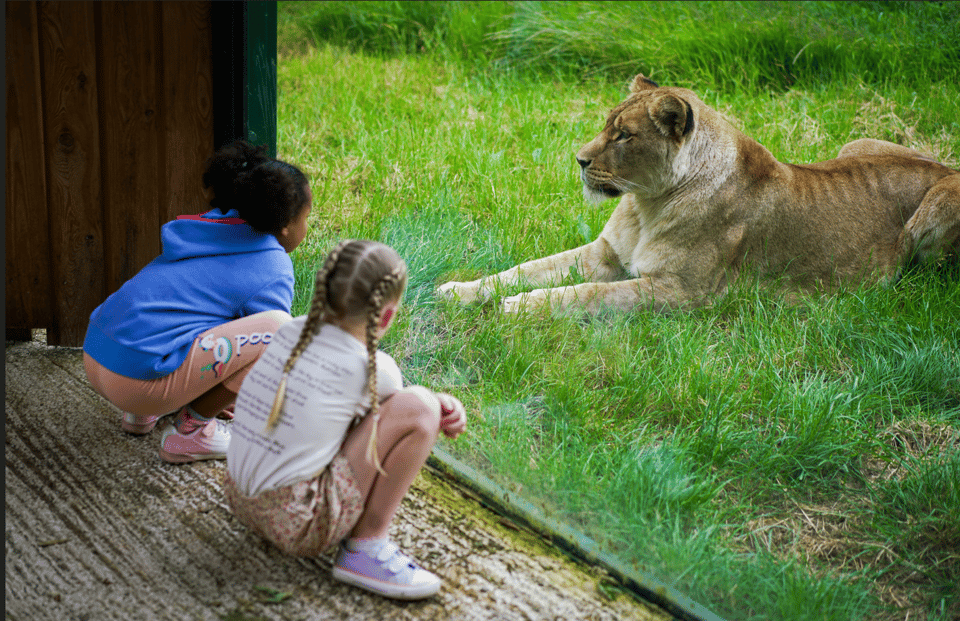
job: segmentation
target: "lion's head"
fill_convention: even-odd
[[[632,82],[629,96],[609,113],[603,130],[577,153],[576,158],[580,166],[585,198],[597,201],[630,193],[646,196],[659,196],[677,183],[677,168],[674,162],[684,145],[694,133],[697,122],[697,110],[702,104],[690,90],[676,88],[660,88],[656,83],[639,73]]]

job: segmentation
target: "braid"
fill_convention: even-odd
[[[373,463],[381,474],[386,475],[381,466],[377,451],[377,431],[380,416],[377,386],[377,375],[376,354],[378,349],[379,339],[377,332],[380,325],[384,305],[393,300],[387,298],[387,294],[394,292],[405,274],[405,266],[399,265],[391,272],[385,275],[374,287],[370,294],[366,328],[366,340],[368,355],[368,390],[370,397],[370,406],[369,415],[373,416],[373,425],[366,452],[366,458]]]
[[[283,368],[280,381],[275,399],[266,423],[265,433],[271,433],[279,422],[285,397],[287,378],[300,356],[318,332],[324,319],[335,313],[329,301],[328,282],[336,266],[343,248],[353,240],[345,240],[336,246],[329,254],[324,264],[317,273],[315,279],[315,287],[309,311],[297,342],[291,352]]]
[[[317,273],[315,280],[315,295],[311,305],[310,314],[307,321],[317,322],[338,315],[338,311],[334,309],[330,299],[330,280],[337,266],[344,248],[353,242],[353,240],[344,240],[339,243],[329,254],[324,264]]]

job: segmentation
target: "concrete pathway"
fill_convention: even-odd
[[[670,616],[613,589],[606,573],[571,561],[538,538],[493,514],[433,472],[425,470],[406,499],[391,534],[402,548],[445,579],[438,597],[418,603],[395,603],[338,583],[330,577],[331,558],[303,559],[286,557],[242,527],[227,511],[222,495],[223,461],[171,466],[158,459],[159,429],[141,438],[120,431],[118,410],[94,393],[84,377],[80,349],[48,347],[35,343],[6,343],[5,446],[6,460],[5,621],[308,621],[332,619],[541,620],[665,620]]]

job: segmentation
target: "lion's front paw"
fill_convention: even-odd
[[[506,313],[515,313],[535,310],[549,304],[549,290],[545,289],[538,289],[533,291],[523,293],[503,299],[503,311]]]
[[[517,313],[527,309],[527,301],[526,303],[527,294],[523,293],[516,295],[507,297],[503,299],[502,304],[503,311],[506,313]]]
[[[481,288],[479,281],[475,281],[466,283],[453,281],[443,284],[437,288],[437,293],[438,297],[454,302],[458,302],[466,304],[478,301],[484,301],[487,297]]]

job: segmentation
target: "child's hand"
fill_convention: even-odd
[[[440,429],[449,438],[454,439],[460,435],[465,429],[466,425],[466,416],[465,409],[461,402],[456,398],[446,393],[436,393],[441,406],[441,414]]]

